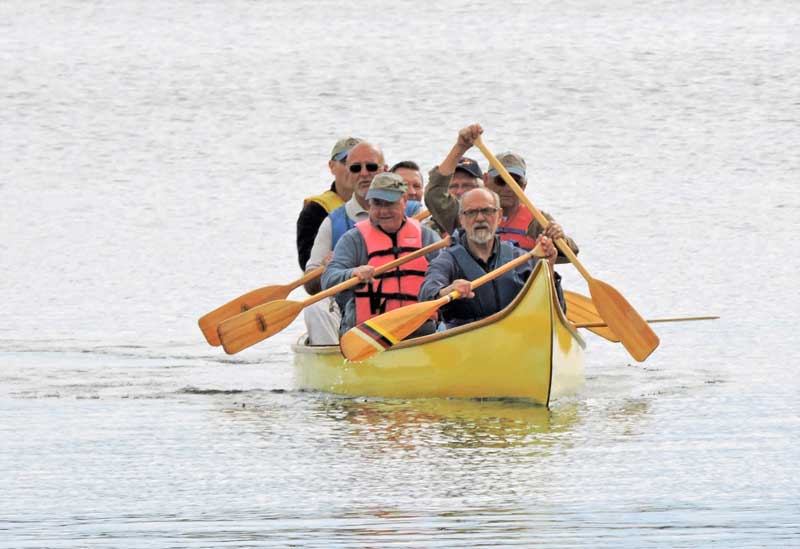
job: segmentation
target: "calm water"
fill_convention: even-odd
[[[582,1],[513,3],[319,2],[5,2],[0,3],[0,312],[0,547],[378,547],[621,546],[706,547],[800,546],[800,411],[796,345],[800,216],[800,12],[795,2]],[[195,319],[245,290],[297,278],[293,225],[303,197],[325,188],[326,156],[337,136],[354,134],[382,143],[390,163],[411,157],[428,169],[444,157],[461,126],[482,122],[488,147],[521,151],[534,175],[528,193],[536,205],[553,213],[582,246],[581,260],[593,275],[614,285],[647,317],[718,314],[721,321],[657,327],[662,345],[644,365],[631,364],[623,348],[587,334],[586,387],[548,410],[513,403],[344,399],[294,390],[289,344],[304,330],[300,321],[268,341],[231,358],[204,344]],[[565,287],[586,293],[586,285],[572,267],[564,266]]]

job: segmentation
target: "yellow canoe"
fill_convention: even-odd
[[[553,288],[550,271],[539,263],[518,297],[505,309],[478,322],[401,343],[362,362],[351,362],[344,359],[337,346],[309,346],[299,343],[293,346],[296,384],[299,388],[324,391],[343,395],[394,398],[419,398],[442,397],[467,398],[510,398],[523,399],[547,406],[555,398],[575,393],[583,384],[583,351],[586,344],[558,306]]]

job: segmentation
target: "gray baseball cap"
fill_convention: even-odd
[[[331,160],[341,161],[345,159],[352,148],[363,140],[359,138],[353,137],[346,137],[337,141],[331,152]]]
[[[390,202],[396,202],[408,192],[408,187],[403,178],[396,174],[391,172],[383,172],[374,176],[366,196],[367,199],[378,199]]]
[[[497,158],[509,173],[517,175],[522,178],[526,178],[526,164],[522,156],[512,152],[504,152],[497,155]],[[487,173],[491,177],[496,177],[499,173],[493,168]]]

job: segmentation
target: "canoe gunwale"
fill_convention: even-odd
[[[524,286],[510,304],[501,310],[480,320],[450,329],[413,339],[404,340],[383,352],[388,353],[398,350],[445,339],[478,329],[501,320],[513,312],[525,297],[531,287],[539,269],[544,268],[544,262],[538,261]],[[545,274],[549,279],[553,301],[556,305],[552,307],[560,322],[571,334],[584,350],[586,347],[586,342],[580,335],[574,325],[567,318],[558,303],[550,270],[548,268]],[[318,354],[340,353],[339,345],[331,345],[309,346],[302,342],[307,336],[303,333],[292,347],[294,352]]]

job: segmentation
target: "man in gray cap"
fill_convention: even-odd
[[[554,240],[561,238],[565,240],[574,253],[578,253],[577,244],[570,238],[565,235],[561,226],[546,212],[541,212],[550,222],[547,228],[543,230],[534,217],[532,212],[521,202],[518,195],[509,187],[496,170],[492,168],[484,176],[486,187],[499,195],[503,216],[501,222],[496,231],[500,239],[526,250],[532,250],[539,235],[543,234]],[[504,152],[497,155],[497,158],[524,192],[527,185],[526,166],[524,158],[514,152]],[[557,262],[568,262],[567,258],[560,253]]]
[[[436,252],[409,262],[391,271],[375,276],[374,272],[376,268],[397,258],[434,243],[441,238],[433,231],[421,226],[419,222],[405,215],[408,186],[400,175],[389,172],[376,175],[372,180],[367,193],[369,219],[358,222],[355,227],[344,234],[336,244],[333,257],[322,276],[322,288],[326,289],[357,276],[365,285],[341,293],[336,297],[342,312],[340,335],[359,323],[379,314],[416,302],[429,260],[435,256]],[[435,331],[435,322],[429,321],[411,336],[421,335]]]
[[[362,140],[354,137],[347,137],[338,140],[333,147],[328,165],[331,173],[334,177],[329,189],[320,194],[306,198],[302,209],[297,220],[296,239],[298,259],[301,269],[305,270],[313,244],[321,223],[330,213],[344,204],[352,196],[353,190],[346,163],[349,151]]]

